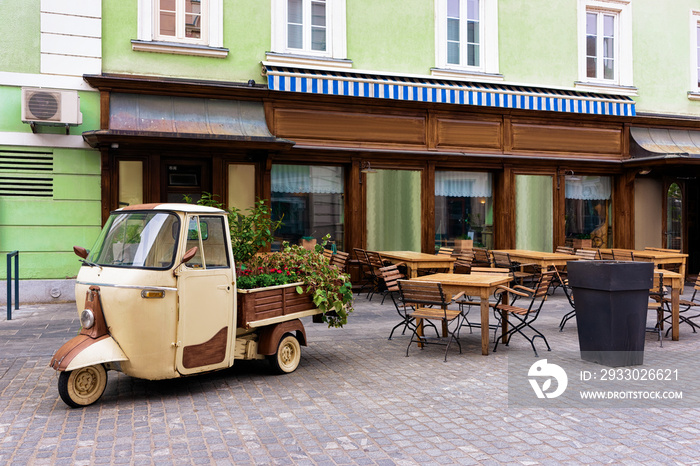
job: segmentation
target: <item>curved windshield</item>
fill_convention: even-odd
[[[177,246],[180,223],[178,217],[172,213],[158,212],[126,212],[112,213],[88,257],[89,261],[99,265],[110,266],[167,269],[173,266]]]

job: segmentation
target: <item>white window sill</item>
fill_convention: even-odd
[[[700,90],[696,90],[692,91],[688,91],[688,100],[696,101],[700,101]]]
[[[503,75],[495,73],[489,73],[478,71],[435,68],[431,68],[431,77],[446,79],[462,81],[487,82],[502,82],[504,79]]]
[[[199,56],[218,58],[226,58],[230,50],[224,48],[212,47],[201,45],[179,43],[150,41],[132,40],[132,50],[137,51],[173,54]]]
[[[589,82],[582,82],[578,81],[574,83],[575,89],[580,91],[602,93],[629,96],[637,96],[638,88],[631,86],[624,86],[616,84],[599,83]]]
[[[274,52],[266,52],[265,62],[271,65],[308,68],[335,69],[341,68],[348,69],[353,68],[353,62],[348,59],[339,59],[301,55],[286,54]]]

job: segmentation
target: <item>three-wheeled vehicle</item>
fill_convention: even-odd
[[[105,390],[108,370],[117,370],[134,377],[153,380],[181,377],[231,367],[236,359],[269,359],[277,373],[289,373],[297,368],[301,355],[300,345],[306,345],[305,329],[299,318],[320,313],[311,302],[297,306],[290,312],[268,313],[258,320],[239,317],[235,270],[226,211],[215,208],[185,204],[151,204],[125,207],[111,213],[92,250],[73,248],[83,261],[76,282],[76,301],[82,327],[78,335],[63,345],[53,356],[50,366],[59,372],[58,391],[64,402],[72,407],[88,406],[98,400]]]

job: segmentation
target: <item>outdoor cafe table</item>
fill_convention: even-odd
[[[511,260],[521,263],[537,264],[543,271],[547,270],[549,266],[564,267],[568,261],[577,260],[581,259],[581,257],[570,254],[524,250],[512,249],[510,250],[494,250],[497,252],[508,253]]]
[[[688,254],[671,252],[648,250],[642,250],[622,249],[616,248],[614,249],[599,249],[603,253],[608,253],[620,250],[633,253],[635,260],[637,259],[648,262],[653,262],[657,268],[666,264],[680,264],[679,273],[685,278],[686,264]]]
[[[672,340],[677,341],[679,340],[679,309],[680,295],[683,291],[684,279],[683,275],[679,273],[666,270],[655,269],[654,273],[663,273],[663,284],[671,287],[671,303],[672,325]]]
[[[442,284],[442,288],[446,295],[453,296],[463,291],[467,295],[480,297],[481,334],[482,355],[488,355],[489,351],[489,297],[492,295],[499,285],[507,285],[511,282],[512,278],[509,274],[488,273],[455,274],[449,273],[436,273],[438,274],[427,275],[411,279],[416,281],[433,282],[438,282]],[[509,302],[508,292],[503,297],[504,302]]]
[[[411,251],[378,251],[382,258],[386,259],[394,263],[405,263],[408,269],[408,278],[411,279],[417,277],[417,273],[419,269],[441,269],[448,268],[450,273],[452,273],[454,264],[456,258],[454,257],[423,253]]]

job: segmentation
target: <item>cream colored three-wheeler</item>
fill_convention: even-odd
[[[312,306],[284,315],[253,322],[237,320],[237,295],[235,271],[226,212],[215,208],[185,204],[150,204],[126,207],[112,212],[92,250],[73,248],[82,261],[76,284],[76,301],[82,327],[78,335],[63,345],[53,356],[50,366],[59,372],[58,391],[64,402],[72,407],[88,406],[98,400],[105,390],[108,370],[117,370],[133,377],[154,380],[182,377],[231,367],[236,359],[268,359],[277,373],[289,373],[297,368],[301,355],[300,346],[306,344],[305,328],[298,318],[321,313]]]

